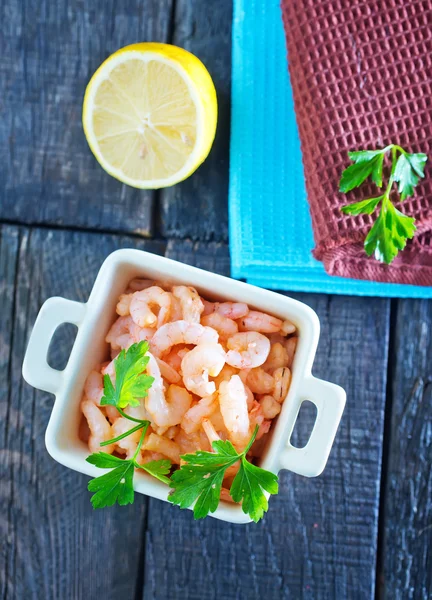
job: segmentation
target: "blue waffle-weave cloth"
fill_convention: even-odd
[[[229,202],[231,268],[233,277],[244,279],[253,284],[270,289],[375,296],[432,298],[432,288],[397,284],[388,284],[329,276],[321,263],[313,258],[311,251],[314,246],[312,227],[307,200],[300,146],[287,64],[286,45],[279,0],[234,0],[232,40],[232,97]]]

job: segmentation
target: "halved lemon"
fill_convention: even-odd
[[[215,135],[217,119],[217,103],[215,87],[208,71],[198,58],[184,49],[172,45],[155,43],[138,43],[121,49],[109,57],[94,74],[86,89],[83,107],[83,121],[84,131],[91,150],[100,164],[110,175],[131,186],[152,189],[170,186],[186,178],[195,171],[208,155]]]

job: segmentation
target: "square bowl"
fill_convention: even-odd
[[[292,379],[290,388],[259,464],[263,468],[277,473],[283,468],[308,477],[318,476],[325,467],[342,414],[346,398],[344,390],[336,385],[313,377],[311,371],[319,336],[319,321],[315,312],[305,304],[288,297],[165,258],[135,249],[121,249],[110,254],[101,266],[87,304],[58,297],[49,298],[41,308],[31,334],[23,365],[23,377],[31,386],[55,394],[55,401],[46,432],[45,439],[47,450],[56,461],[70,468],[93,477],[100,476],[100,469],[86,462],[89,451],[87,445],[79,438],[80,404],[86,378],[95,365],[104,361],[108,352],[105,336],[115,318],[115,308],[120,294],[124,292],[129,282],[136,277],[167,281],[171,284],[192,285],[208,300],[245,302],[253,308],[291,321],[297,326],[299,338],[292,368]],[[48,349],[55,330],[63,323],[73,323],[79,328],[66,368],[62,372],[51,368],[47,362]],[[302,448],[293,447],[290,440],[301,405],[306,399],[315,404],[317,411],[316,419],[308,443]],[[133,478],[135,491],[166,501],[169,491],[167,486],[146,474],[138,471]],[[252,519],[242,511],[241,505],[222,502],[211,516],[233,523],[247,523]]]

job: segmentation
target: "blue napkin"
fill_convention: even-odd
[[[314,245],[311,222],[306,194],[300,146],[287,64],[285,36],[279,0],[234,0],[234,9],[232,39],[232,106],[229,201],[231,269],[233,277],[245,279],[250,283],[271,289],[376,296],[432,298],[432,288],[397,284],[387,284],[328,276],[321,262],[314,259],[311,252]]]

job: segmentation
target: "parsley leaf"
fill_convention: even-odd
[[[420,178],[424,177],[424,167],[427,160],[427,155],[423,153],[410,154],[399,146],[392,144],[381,150],[372,150],[349,152],[349,158],[355,162],[343,171],[340,182],[340,191],[347,192],[359,186],[370,175],[373,181],[380,187],[382,186],[382,173],[383,161],[387,152],[391,151],[392,163],[391,171],[387,186],[383,194],[375,198],[371,198],[342,207],[341,211],[346,214],[354,215],[365,214],[372,214],[380,204],[381,208],[376,220],[365,239],[364,246],[366,252],[370,257],[373,253],[377,260],[390,264],[397,255],[399,251],[405,248],[407,240],[413,237],[416,230],[415,219],[402,213],[394,207],[390,198],[393,183],[397,183],[401,201],[412,195]]]
[[[117,502],[121,506],[133,503],[134,499],[133,478],[135,465],[133,460],[124,460],[117,458],[119,464],[109,472],[99,477],[92,479],[88,485],[88,490],[94,493],[90,500],[94,509],[111,506]],[[98,457],[106,453],[101,453],[97,454],[93,454],[88,457],[87,461],[96,466],[102,468],[111,468],[111,465],[107,466],[106,458],[101,461]]]
[[[345,193],[360,185],[370,176],[372,180],[380,187],[382,184],[382,172],[384,155],[382,152],[369,158],[357,158],[355,163],[343,171],[340,183],[340,191]]]
[[[138,455],[144,439],[147,429],[149,425],[149,421],[142,421],[142,431],[138,445],[134,455],[131,459],[122,459],[103,452],[95,453],[91,454],[86,460],[97,467],[104,469],[112,469],[107,473],[91,480],[88,485],[88,490],[94,493],[90,500],[94,509],[111,506],[116,503],[122,506],[133,503],[134,499],[133,477],[136,468],[142,469],[151,475],[164,483],[169,484],[170,480],[166,476],[171,467],[171,461],[164,459],[150,462],[143,464],[139,464],[136,459]]]
[[[205,518],[210,512],[214,512],[219,504],[222,485],[226,470],[240,460],[240,468],[232,484],[230,492],[236,502],[242,501],[243,512],[250,515],[255,522],[261,519],[268,506],[268,502],[262,490],[274,494],[278,492],[277,476],[246,461],[246,455],[256,437],[257,427],[244,452],[238,453],[230,441],[215,441],[212,445],[214,452],[198,451],[194,454],[188,454],[180,457],[186,462],[176,471],[171,475],[171,484],[173,491],[167,499],[171,502],[185,509],[194,503],[194,519]]]
[[[171,466],[171,462],[167,459],[163,459],[159,460],[151,461],[144,464],[139,464],[138,466],[154,477],[165,483],[169,485],[171,480],[165,476],[170,472]]]
[[[414,235],[416,228],[414,224],[415,219],[405,215],[395,208],[388,199],[382,206],[380,214],[369,232],[364,243],[365,251],[369,256],[374,254],[376,259],[388,264],[391,263],[400,250],[404,249],[407,239],[411,239]]]
[[[382,149],[374,150],[352,151],[348,152],[349,159],[356,163],[368,162],[380,156],[384,157],[387,150],[387,148]]]
[[[375,198],[370,198],[359,202],[350,204],[343,207],[341,209],[344,214],[358,215],[361,214],[372,214],[379,203],[382,200],[383,196],[379,196]]]
[[[242,456],[240,468],[233,481],[230,491],[232,497],[235,502],[242,502],[242,509],[245,514],[249,514],[253,521],[257,522],[261,519],[268,508],[268,501],[263,491],[264,490],[272,494],[278,494],[278,479],[275,474],[264,470],[249,462]]]
[[[412,168],[412,166],[406,155],[401,154],[397,161],[394,173],[394,181],[399,182],[398,191],[401,196],[402,201],[414,193],[414,188],[417,184],[419,180],[419,177]]]
[[[406,157],[410,163],[412,168],[422,179],[424,176],[424,167],[427,160],[427,155],[423,153],[419,153],[415,154],[406,154]]]
[[[111,379],[107,373],[104,377],[104,395],[101,400],[101,405],[105,405],[109,404],[121,408],[128,406],[138,406],[142,398],[146,396],[148,390],[153,383],[154,378],[144,373],[144,371],[148,363],[149,357],[145,355],[149,347],[148,342],[143,341],[131,345],[127,351],[123,349],[119,354],[114,361],[115,373],[115,388],[112,383]]]

